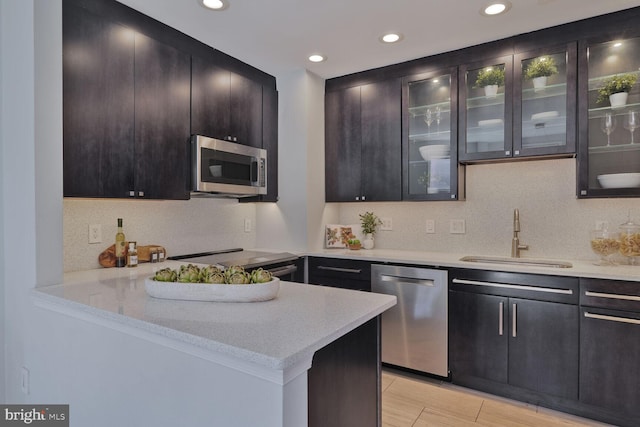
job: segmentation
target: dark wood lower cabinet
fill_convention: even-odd
[[[309,427],[371,427],[380,426],[381,421],[380,390],[380,328],[379,317],[376,317],[320,350],[314,355],[312,367],[308,372],[308,403]]]

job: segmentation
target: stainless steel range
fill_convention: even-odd
[[[247,251],[241,248],[233,248],[214,251],[189,254],[168,257],[168,259],[227,267],[234,265],[242,266],[248,271],[258,268],[262,268],[269,271],[275,276],[287,281],[302,281],[300,276],[295,273],[303,271],[300,257],[291,253],[285,252]]]

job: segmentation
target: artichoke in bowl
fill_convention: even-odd
[[[177,281],[183,283],[198,283],[199,281],[200,269],[196,266],[192,264],[185,265],[181,265],[179,270],[177,274]]]
[[[225,276],[223,271],[217,267],[212,265],[210,265],[200,269],[199,280],[200,283],[215,284],[225,284]]]
[[[272,274],[268,271],[261,268],[260,268],[253,270],[251,273],[251,283],[265,283],[270,281],[274,279],[273,278]]]
[[[242,267],[238,266],[229,266],[224,272],[226,284],[249,284],[251,281],[251,276]]]
[[[173,270],[169,268],[164,268],[158,271],[157,271],[153,278],[153,280],[154,280],[162,282],[176,282],[177,280],[177,273]]]

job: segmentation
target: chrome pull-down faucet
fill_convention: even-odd
[[[528,250],[528,245],[524,245],[520,244],[519,237],[520,227],[519,210],[515,208],[514,212],[513,225],[514,231],[513,235],[511,253],[511,257],[520,258],[520,250]]]

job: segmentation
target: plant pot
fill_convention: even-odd
[[[373,234],[367,233],[369,234],[366,234],[364,239],[362,243],[363,243],[363,248],[366,249],[373,249],[374,245],[374,241]]]
[[[362,248],[361,244],[349,244],[348,247],[351,250],[358,250]]]
[[[485,96],[488,98],[495,98],[497,95],[498,89],[498,85],[487,85],[489,86],[484,86],[484,88]]]
[[[627,92],[618,92],[620,93],[615,93],[610,95],[609,98],[611,106],[612,109],[621,108],[625,106],[627,102],[628,94]]]
[[[535,92],[536,91],[542,90],[546,87],[547,83],[547,76],[540,76],[542,77],[537,77],[532,79],[533,84]]]

